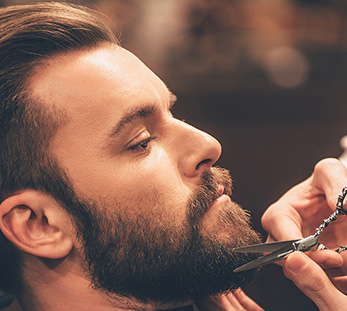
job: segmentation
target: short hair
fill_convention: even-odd
[[[33,4],[5,7],[0,9],[0,157],[0,202],[20,190],[29,189],[39,190],[52,195],[56,198],[64,195],[62,189],[66,184],[66,180],[53,157],[48,152],[49,141],[61,122],[62,114],[54,109],[46,110],[32,99],[28,87],[29,80],[33,73],[50,58],[61,53],[77,50],[94,48],[104,44],[118,44],[116,37],[108,27],[103,24],[99,18],[88,9],[76,5],[59,3],[39,3]],[[10,292],[16,292],[21,286],[21,259],[20,252],[0,233],[0,289]]]

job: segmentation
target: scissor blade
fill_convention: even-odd
[[[267,255],[261,257],[243,265],[235,269],[234,272],[239,272],[247,270],[252,269],[271,263],[279,260],[296,250],[292,244],[284,247],[278,250]]]
[[[291,240],[276,242],[264,243],[251,245],[249,246],[239,248],[235,248],[232,250],[233,252],[250,253],[264,253],[276,251],[276,250],[281,249],[287,246],[291,246],[292,244],[293,243],[299,241],[299,239],[295,239],[297,240]]]

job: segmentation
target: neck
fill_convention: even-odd
[[[149,311],[173,309],[177,310],[187,310],[185,307],[191,303],[176,305],[144,305],[129,299],[119,298],[121,297],[112,298],[101,291],[93,289],[80,264],[70,254],[67,258],[57,261],[49,261],[35,257],[30,257],[26,262],[23,272],[25,287],[18,299],[24,311],[64,311],[68,310],[81,311],[97,311],[138,310],[145,310]]]

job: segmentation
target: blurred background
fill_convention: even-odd
[[[106,14],[105,19],[121,37],[122,45],[133,52],[164,80],[179,99],[174,112],[176,116],[210,133],[220,140],[223,147],[223,153],[218,165],[228,168],[234,179],[234,199],[251,212],[254,227],[266,237],[260,223],[261,216],[267,207],[291,187],[311,174],[315,163],[324,157],[338,157],[343,152],[338,142],[347,132],[347,104],[347,1],[339,0],[97,0],[67,2],[85,4]],[[255,282],[246,288],[246,292],[266,310],[316,310],[318,309],[283,276],[281,268],[275,265],[265,266]],[[0,0],[0,5],[21,4],[33,1]]]

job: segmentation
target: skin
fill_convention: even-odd
[[[132,212],[135,216],[139,202],[153,202],[164,196],[171,201],[170,210],[152,210],[153,214],[168,213],[180,224],[185,221],[185,208],[188,197],[196,188],[201,172],[210,168],[219,158],[221,151],[221,145],[209,135],[173,117],[170,111],[174,98],[162,81],[131,53],[120,47],[108,46],[93,51],[75,52],[52,59],[44,70],[33,77],[31,87],[34,96],[47,105],[53,105],[66,111],[69,120],[59,130],[51,142],[51,149],[61,165],[68,173],[79,195],[113,202],[117,193],[116,206],[127,206],[127,213]],[[119,122],[129,113],[143,108],[155,110],[148,116],[135,118],[114,133]],[[153,207],[162,209],[162,204]],[[144,140],[153,138],[149,143]]]
[[[187,200],[197,187],[201,173],[210,169],[220,156],[221,145],[209,135],[173,117],[169,111],[175,99],[163,82],[131,53],[117,46],[103,46],[93,50],[79,51],[56,56],[50,60],[31,77],[30,84],[31,95],[44,106],[57,108],[64,111],[67,119],[51,140],[50,150],[68,174],[78,195],[95,199],[112,209],[125,209],[131,218],[144,213],[162,221],[164,226],[180,231],[186,223],[186,212]],[[139,308],[124,301],[110,303],[103,294],[92,289],[81,267],[83,259],[76,233],[66,213],[50,198],[34,191],[30,192],[25,191],[4,201],[1,207],[1,229],[10,241],[27,253],[24,277],[32,289],[31,297],[22,297],[23,305],[32,306],[28,310],[92,310],[127,310]],[[223,310],[227,309],[262,310],[259,306],[250,301],[240,291],[228,296],[219,296],[197,303],[202,310]],[[230,198],[223,197],[213,204],[203,220],[205,231],[217,232],[214,224],[219,211]],[[313,288],[312,278],[302,278],[302,273],[300,280],[307,280],[306,284],[296,283],[301,288]],[[293,190],[301,199],[306,197],[301,191],[307,193],[302,185]],[[136,117],[131,118],[120,127],[120,121],[134,111],[138,112]],[[295,282],[299,279],[288,268],[287,273]],[[272,219],[273,212],[268,212],[264,219],[264,223]],[[275,232],[280,226],[275,225],[270,237],[277,239]],[[50,258],[56,261],[49,264],[40,257]],[[282,209],[285,205],[282,200],[277,205]],[[64,296],[64,305],[56,298]],[[145,306],[145,310],[155,310],[153,306]],[[308,265],[308,271],[314,271],[315,267]],[[319,179],[317,184],[321,185],[324,181]],[[307,233],[301,227],[299,233]],[[223,237],[224,231],[220,230],[219,235]],[[38,274],[46,277],[37,279]],[[298,208],[294,206],[293,215]]]
[[[269,233],[268,242],[300,238],[313,234],[322,221],[335,211],[337,198],[341,191],[347,184],[347,169],[338,159],[324,159],[317,164],[312,175],[306,180],[291,189],[275,203],[269,207],[263,216],[262,221],[263,226]],[[347,219],[345,215],[340,215],[337,220],[330,223],[321,236],[320,242],[332,249],[306,253],[295,252],[284,261],[280,262],[287,277],[293,281],[299,289],[303,291],[322,311],[339,310],[345,310],[347,287],[347,252],[337,253],[333,250],[347,243],[347,233],[346,229]],[[347,211],[347,200],[344,199],[343,209]]]
[[[118,46],[108,45],[91,50],[78,51],[56,56],[51,59],[31,77],[29,87],[33,98],[48,109],[53,107],[63,111],[67,119],[55,134],[50,143],[50,150],[61,166],[69,176],[78,195],[85,198],[92,198],[110,209],[125,209],[130,218],[145,214],[160,221],[164,227],[174,230],[182,230],[186,224],[187,201],[199,185],[201,173],[211,168],[221,154],[221,147],[218,141],[209,135],[173,117],[170,111],[175,101],[175,97],[161,80],[130,52]],[[71,244],[64,248],[66,254],[70,250],[74,250],[65,262],[56,268],[54,273],[46,273],[53,278],[45,281],[43,285],[35,284],[37,292],[53,299],[58,296],[59,288],[54,280],[54,275],[57,271],[62,285],[60,291],[67,301],[73,300],[76,295],[85,299],[80,299],[78,308],[84,310],[92,305],[99,310],[111,310],[137,308],[127,302],[107,303],[101,293],[91,291],[80,267],[83,262],[83,254],[77,252],[82,248],[72,232],[71,226],[67,225]],[[203,221],[205,233],[216,232],[217,216],[224,203],[230,201],[229,196],[221,196],[205,215]],[[42,304],[49,311],[54,302],[40,301],[37,305]],[[39,261],[33,260],[34,271],[43,268]],[[29,281],[34,278],[29,268],[25,278]],[[47,286],[51,281],[55,283],[54,289]],[[68,307],[78,310],[74,304]],[[152,306],[145,306],[146,310],[151,310]],[[33,250],[21,248],[29,253]],[[64,271],[70,271],[66,278]],[[221,229],[219,235],[226,234]],[[69,295],[72,287],[74,295]]]

